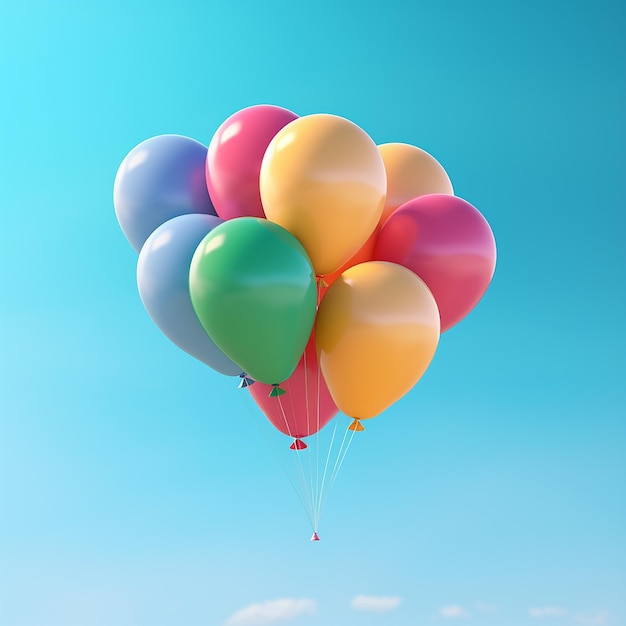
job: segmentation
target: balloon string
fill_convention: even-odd
[[[312,513],[310,510],[310,504],[306,502],[303,496],[302,490],[298,488],[291,475],[287,470],[279,454],[276,446],[267,434],[266,429],[262,428],[258,410],[251,406],[251,401],[242,399],[242,402],[248,411],[253,417],[253,421],[262,435],[266,443],[273,453],[275,458],[295,492],[314,531],[314,525]],[[248,396],[248,393],[239,391],[236,395],[241,396]]]
[[[331,478],[331,487],[336,480],[345,459],[349,450],[354,437],[356,431],[351,431],[350,439],[349,440],[340,462],[334,474]]]
[[[307,429],[307,436],[310,432],[310,424],[309,405],[308,382],[307,359],[307,349],[305,348],[303,355],[303,359],[305,387],[305,393]]]
[[[317,307],[318,309],[321,302],[321,292],[322,282],[324,285],[326,284],[322,276],[317,276],[316,286],[317,288]]]
[[[319,492],[319,498],[316,498],[316,504],[314,512],[314,522],[315,530],[317,530],[319,524],[321,513],[322,500],[329,462],[331,455],[338,426],[338,420],[335,420],[335,423],[331,440],[326,458],[321,485]]]
[[[319,457],[321,445],[320,444],[320,392],[319,369],[319,364],[316,357],[317,374],[316,381],[317,384],[316,395],[316,455],[315,467],[316,479],[315,477],[316,485],[316,503],[321,493],[319,466],[320,468],[320,461]]]
[[[338,455],[331,473],[331,482],[335,474],[344,445],[349,432],[349,428],[346,428],[341,444]]]
[[[329,493],[330,493],[340,471],[346,456],[350,447],[356,431],[351,431],[351,435],[346,448],[340,461],[338,466],[331,477],[329,487],[323,502],[321,502],[317,519],[319,520],[319,517],[327,501]],[[349,432],[347,428],[346,433]],[[345,435],[344,440],[345,442]]]
[[[300,456],[301,452],[300,450],[295,450],[294,454],[296,457],[297,468],[299,468],[300,475],[305,494],[310,503],[311,513],[311,519],[313,516],[313,502],[312,495],[309,491],[305,476],[305,475]],[[286,416],[282,402],[282,396],[277,397],[283,419],[290,437],[293,437]]]
[[[303,355],[304,376],[305,388],[306,414],[307,426],[307,437],[310,432],[310,417],[309,406],[308,383],[307,356],[307,350],[306,346]],[[309,462],[309,479],[312,504],[315,502],[316,494],[313,482],[312,459],[312,455],[309,450],[308,458]],[[295,408],[293,414],[296,415]]]
[[[320,395],[321,397],[320,364],[315,351],[316,377],[316,428],[316,485],[317,489],[316,494],[316,507],[318,499],[321,500],[323,489],[323,481],[320,487],[319,472],[319,468],[320,464],[319,459],[320,447]],[[321,302],[321,285],[319,280],[317,283],[317,308],[319,311],[319,306]],[[319,517],[315,521],[316,531],[319,521]],[[329,448],[329,453],[332,446],[332,439],[331,441],[331,448]]]

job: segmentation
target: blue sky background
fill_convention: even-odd
[[[445,623],[492,626],[626,624],[626,518],[625,265],[626,5],[620,1],[489,2],[330,2],[302,5],[285,2],[25,2],[4,5],[0,14],[0,177],[3,226],[0,249],[0,623],[4,626],[206,626],[258,624],[268,614],[302,626],[415,626]],[[470,316],[443,336],[433,364],[417,387],[355,440],[323,514],[320,543],[310,543],[306,516],[235,385],[178,350],[161,335],[142,308],[135,282],[136,256],[117,225],[111,200],[114,175],[125,154],[144,138],[165,133],[183,133],[207,144],[220,123],[233,112],[256,102],[279,104],[302,114],[326,112],[344,115],[364,128],[376,142],[402,141],[423,147],[444,164],[458,194],[479,208],[494,229],[500,257],[491,289]],[[280,599],[284,602],[239,613],[247,607]]]

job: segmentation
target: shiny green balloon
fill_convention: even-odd
[[[190,295],[195,312],[207,333],[220,349],[254,379],[267,384],[277,384],[287,379],[295,369],[310,336],[315,317],[317,297],[315,274],[308,256],[299,241],[285,229],[268,220],[250,217],[230,219],[213,229],[202,241],[196,250],[190,266]]]

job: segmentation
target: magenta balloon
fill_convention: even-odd
[[[218,215],[223,219],[249,216],[265,218],[259,190],[259,177],[262,159],[269,144],[275,135],[290,122],[298,118],[296,114],[286,109],[271,105],[256,105],[241,110],[232,115],[218,128],[209,145],[206,164],[206,178],[209,194]]]
[[[486,291],[495,270],[496,254],[495,240],[488,222],[476,208],[461,198],[445,194],[432,194],[418,197],[403,204],[394,211],[381,229],[374,253],[374,259],[393,262],[404,266],[416,273],[429,287],[439,307],[442,332],[453,326],[469,313]]]

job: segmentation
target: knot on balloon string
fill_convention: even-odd
[[[360,418],[354,418],[353,422],[349,425],[348,430],[355,431],[359,432],[365,430],[365,429],[361,422]]]
[[[247,376],[246,372],[242,372],[239,376],[240,380],[238,387],[239,389],[246,388],[254,384],[255,382],[254,380]]]
[[[328,287],[328,283],[325,280],[323,276],[319,276],[317,277],[318,281],[318,284],[320,288],[324,288]]]
[[[290,446],[290,449],[295,450],[303,450],[307,448],[308,447],[306,443],[299,438],[295,438],[293,442]]]
[[[312,536],[310,540],[311,541],[320,541],[320,539],[316,531],[315,531]]]
[[[280,387],[278,383],[276,383],[272,385],[272,389],[268,395],[270,396],[268,397],[276,397],[284,395],[286,391]]]

